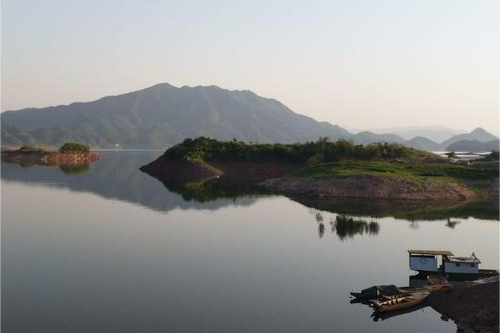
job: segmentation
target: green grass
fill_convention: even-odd
[[[350,161],[320,164],[316,166],[311,166],[296,173],[295,176],[302,177],[320,179],[357,176],[364,176],[401,177],[414,180],[422,179],[449,180],[453,179],[458,180],[474,180],[489,179],[498,176],[498,168],[485,168],[452,164],[450,163],[427,163],[419,161],[400,161],[390,160],[382,161],[378,160],[376,161]]]

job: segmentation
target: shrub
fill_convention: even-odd
[[[87,153],[90,151],[90,147],[88,145],[72,142],[68,142],[64,144],[59,148],[59,152],[64,153]]]

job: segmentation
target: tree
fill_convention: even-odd
[[[455,152],[449,152],[445,154],[448,158],[450,160],[456,158],[457,156]]]

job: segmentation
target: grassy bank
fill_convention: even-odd
[[[309,178],[320,179],[340,177],[365,176],[400,177],[417,180],[423,178],[439,180],[468,180],[489,179],[498,176],[498,168],[486,168],[453,164],[444,161],[441,163],[428,163],[411,160],[379,160],[367,161],[351,160],[341,162],[325,163],[308,167],[296,173],[295,176]]]

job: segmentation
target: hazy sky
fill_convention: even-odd
[[[499,0],[471,0],[317,1],[137,1],[3,0],[1,17],[2,57],[2,110],[65,104],[75,101],[89,101],[107,95],[133,91],[161,82],[168,82],[177,86],[215,85],[230,89],[249,89],[262,96],[276,98],[297,112],[344,126],[362,128],[415,125],[444,125],[468,130],[480,125],[498,134],[499,112]]]

